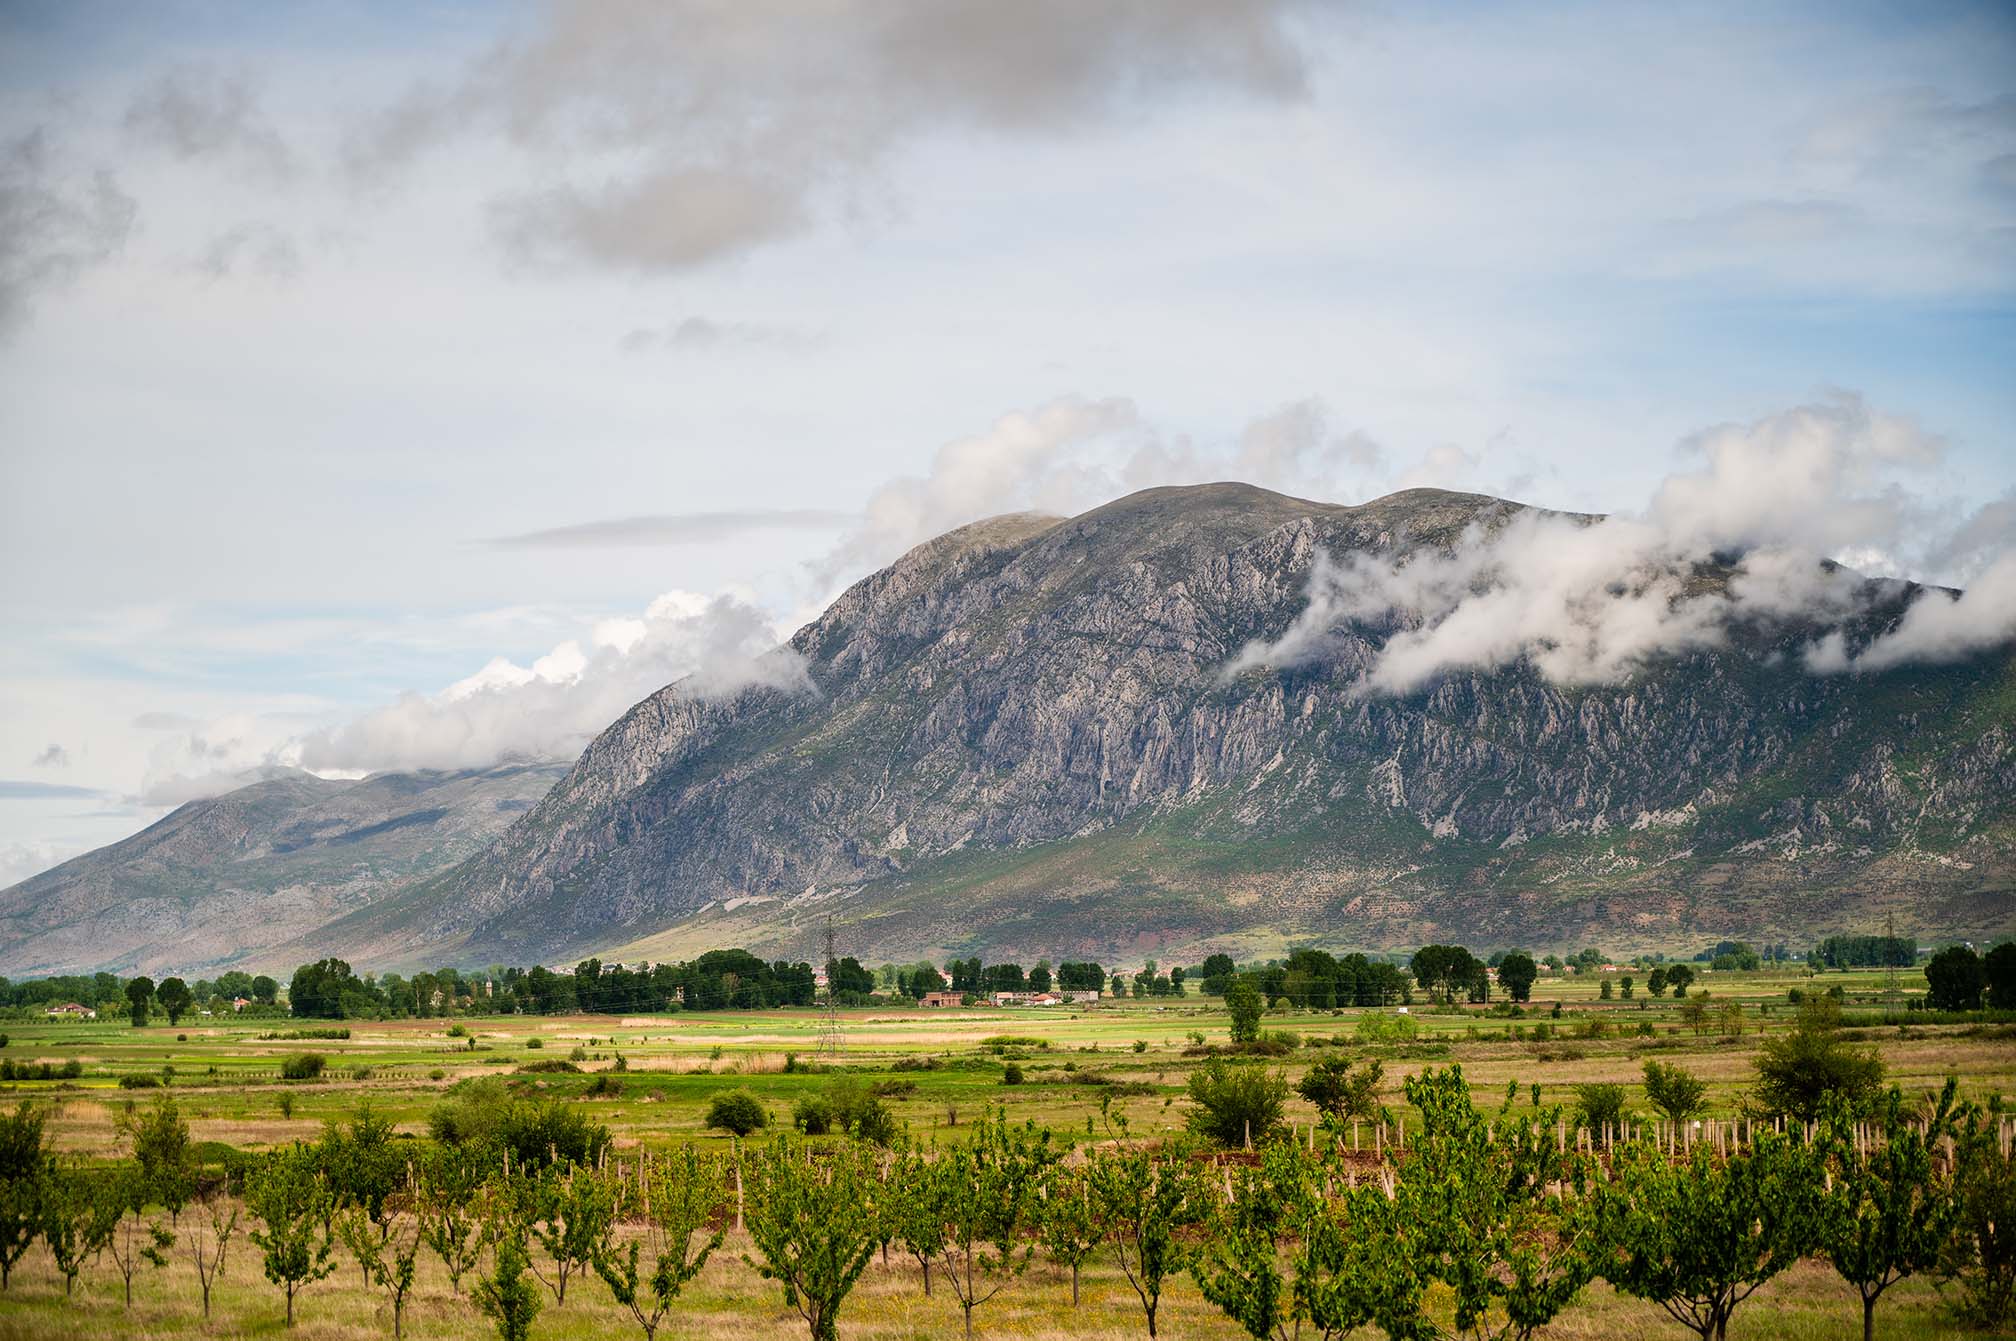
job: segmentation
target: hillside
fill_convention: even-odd
[[[1346,623],[1314,664],[1224,674],[1249,639],[1279,637],[1301,610],[1317,556],[1451,546],[1471,523],[1497,524],[1520,509],[1496,499],[1421,489],[1346,508],[1229,484],[1144,491],[1071,519],[1013,515],[950,532],[857,584],[790,641],[817,692],[757,688],[703,702],[670,685],[613,724],[536,807],[467,863],[338,921],[328,933],[363,961],[558,961],[585,950],[658,958],[718,943],[807,953],[830,916],[852,952],[882,960],[922,953],[1131,957],[1275,950],[1289,940],[1378,948],[1448,937],[1481,947],[1518,943],[1690,947],[1725,935],[1798,941],[1883,923],[1932,938],[2015,929],[2016,667],[2008,655],[1870,676],[1811,676],[1786,656],[1812,628],[1740,628],[1728,646],[1667,658],[1616,687],[1557,687],[1526,668],[1450,675],[1407,697],[1362,697],[1352,686],[1401,621]],[[1685,575],[1690,591],[1721,589],[1731,573],[1711,566]],[[1871,618],[1893,617],[1910,590],[1891,585]]]
[[[382,774],[356,781],[330,781],[299,772],[185,804],[142,832],[0,891],[0,971],[14,977],[91,970],[190,974],[229,967],[287,970],[299,961],[274,949],[370,903],[412,879],[452,866],[479,850],[528,810],[566,770],[550,763],[461,773]]]

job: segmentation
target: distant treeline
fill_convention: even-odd
[[[1916,964],[1918,952],[1916,938],[1907,936],[1835,935],[1822,940],[1809,954],[1809,962],[1818,968],[1874,967],[1911,967]]]

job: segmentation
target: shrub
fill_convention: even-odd
[[[1701,1111],[1705,1105],[1706,1084],[1678,1065],[1668,1065],[1648,1060],[1643,1067],[1644,1085],[1648,1100],[1666,1119],[1677,1122],[1684,1121]]]
[[[1137,1039],[1133,1041],[1132,1050],[1137,1054],[1145,1053],[1149,1046],[1146,1040]]]
[[[744,1090],[734,1090],[716,1094],[710,1104],[704,1124],[707,1129],[724,1129],[738,1136],[744,1136],[769,1124],[769,1117],[761,1102],[752,1094]]]
[[[889,1068],[894,1071],[931,1071],[940,1069],[943,1064],[936,1056],[900,1057]]]
[[[851,1081],[842,1080],[829,1087],[828,1094],[835,1128],[850,1133],[860,1140],[883,1146],[893,1144],[898,1134],[895,1120],[887,1106],[872,1092]]]
[[[624,1091],[625,1085],[623,1080],[616,1076],[608,1074],[598,1075],[582,1092],[583,1097],[619,1097]]]
[[[793,1124],[802,1133],[808,1135],[824,1135],[830,1132],[833,1122],[832,1105],[821,1095],[808,1095],[799,1099],[793,1106]]]
[[[1296,1087],[1299,1094],[1332,1119],[1370,1119],[1378,1113],[1377,1088],[1383,1077],[1383,1065],[1374,1059],[1362,1070],[1353,1075],[1351,1062],[1342,1058],[1327,1058],[1314,1064]]]
[[[898,1098],[912,1096],[917,1090],[916,1082],[905,1079],[884,1079],[872,1083],[871,1090],[876,1096],[886,1098]]]
[[[515,1166],[541,1166],[551,1163],[592,1165],[610,1140],[607,1128],[566,1103],[512,1098],[501,1079],[488,1077],[459,1084],[452,1095],[429,1114],[430,1133],[441,1144],[509,1151]]]
[[[1577,1123],[1593,1130],[1621,1125],[1624,1115],[1625,1091],[1623,1085],[1611,1083],[1588,1083],[1576,1085],[1577,1101]]]
[[[311,1081],[319,1078],[326,1065],[326,1057],[316,1053],[302,1053],[289,1056],[282,1061],[281,1074],[283,1079],[293,1081]]]
[[[581,1067],[570,1061],[559,1059],[543,1059],[523,1064],[517,1068],[518,1074],[581,1073]]]
[[[429,1080],[439,1081],[445,1078],[445,1071],[440,1068],[433,1068],[428,1073]]]
[[[1003,1085],[1020,1085],[1024,1083],[1024,1072],[1018,1064],[1011,1062],[1005,1066],[1002,1081]]]
[[[1190,1131],[1227,1147],[1262,1143],[1280,1124],[1289,1086],[1284,1076],[1263,1066],[1232,1064],[1213,1057],[1191,1074],[1188,1084],[1189,1099],[1196,1106],[1187,1119]]]
[[[1355,1037],[1359,1043],[1401,1043],[1414,1041],[1418,1034],[1418,1026],[1410,1016],[1380,1014],[1374,1013],[1360,1016],[1355,1026]]]
[[[545,1044],[543,1038],[538,1036],[533,1036],[527,1040],[525,1045],[528,1050],[539,1050],[544,1048]]]
[[[569,1060],[577,1062],[588,1060],[588,1052],[584,1047],[577,1045],[569,1051]]]
[[[121,1077],[118,1083],[121,1089],[130,1089],[159,1088],[162,1083],[159,1077],[146,1074],[129,1074]]]
[[[1807,1120],[1818,1118],[1825,1096],[1837,1093],[1853,1112],[1865,1110],[1880,1090],[1884,1068],[1875,1052],[1855,1049],[1838,1035],[1839,1004],[1823,999],[1803,1004],[1792,1031],[1765,1038],[1754,1064],[1759,1076],[1752,1095],[1765,1114]]]

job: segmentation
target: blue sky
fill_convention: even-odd
[[[810,616],[843,583],[936,528],[1010,506],[1088,507],[1128,487],[1243,471],[1260,483],[1345,502],[1428,481],[1586,511],[1642,511],[1701,431],[1846,398],[1936,446],[1866,487],[1906,491],[1917,533],[1857,536],[1843,549],[1871,566],[1962,583],[1972,575],[1926,539],[2016,488],[2016,26],[2007,6],[1365,6],[1237,0],[833,5],[745,4],[0,6],[0,769],[0,882],[139,827],[172,803],[276,762],[355,771],[565,750],[633,693]],[[528,736],[443,708],[551,685]],[[643,516],[652,542],[593,543],[596,524]],[[573,543],[497,540],[580,526]]]

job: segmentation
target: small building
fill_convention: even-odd
[[[97,1018],[97,1010],[75,1002],[69,1002],[49,1007],[46,1013],[51,1018],[68,1018],[91,1019]]]
[[[1062,995],[1064,1001],[1069,1004],[1076,1005],[1097,1005],[1103,994],[1097,990],[1081,989],[1065,990]]]
[[[1058,1006],[1064,1004],[1064,998],[1054,993],[1043,992],[1032,994],[1028,999],[1026,1004],[1039,1007],[1048,1006]]]
[[[998,991],[992,994],[993,1004],[998,1007],[1008,1007],[1025,1006],[1031,1004],[1031,994],[1026,992]]]
[[[919,1001],[920,1007],[934,1009],[957,1008],[963,1006],[963,995],[957,992],[942,991],[926,993]]]
[[[234,1012],[240,1012],[247,1006],[253,1004],[250,999],[241,996],[234,998],[231,1004]]]

